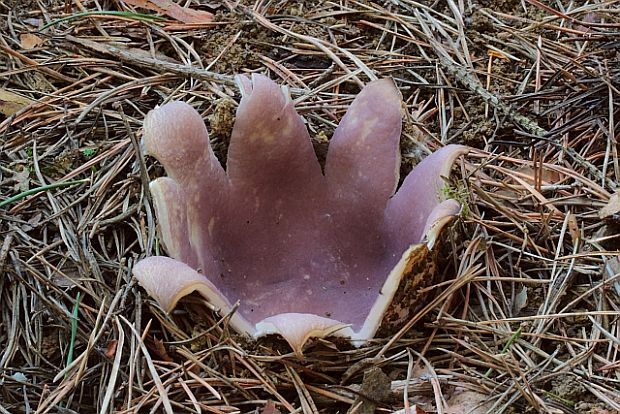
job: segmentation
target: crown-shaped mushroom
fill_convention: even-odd
[[[229,321],[234,329],[256,336],[274,333],[281,334],[298,354],[308,338],[341,334],[360,344],[374,336],[412,260],[412,249],[424,242],[431,242],[448,218],[459,213],[460,205],[454,200],[442,200],[443,176],[447,176],[456,157],[464,152],[464,147],[448,146],[427,157],[407,176],[396,194],[400,165],[401,95],[390,78],[371,82],[357,95],[331,139],[323,175],[303,119],[297,114],[287,93],[266,77],[254,74],[251,80],[244,76],[237,77],[242,93],[231,138],[225,171],[212,151],[203,119],[189,104],[174,101],[150,112],[144,121],[144,142],[147,153],[161,161],[168,175],[150,183],[163,243],[170,257],[156,256],[143,259],[132,270],[142,286],[169,312],[180,298],[196,290],[224,313],[230,312],[237,301],[240,305]]]

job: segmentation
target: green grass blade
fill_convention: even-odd
[[[0,202],[0,208],[11,203],[17,201],[30,195],[49,190],[53,189],[66,187],[79,184],[81,184],[91,181],[88,179],[84,179],[80,180],[70,181],[64,182],[60,182],[43,186],[38,187],[25,191]]]
[[[60,23],[77,19],[84,17],[95,16],[107,16],[105,15],[125,17],[131,19],[143,21],[162,21],[167,19],[160,16],[151,15],[139,13],[126,12],[120,11],[90,11],[86,12],[82,12],[73,14],[50,22],[40,28],[39,31],[41,31]]]
[[[67,366],[71,365],[73,361],[74,350],[77,333],[78,320],[79,312],[79,306],[81,298],[81,292],[77,293],[72,313],[71,326],[71,335],[69,348],[67,358]]]

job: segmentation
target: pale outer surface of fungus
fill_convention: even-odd
[[[357,345],[373,337],[410,264],[413,248],[423,242],[432,243],[443,224],[461,210],[458,201],[440,199],[441,190],[455,158],[465,152],[464,147],[448,146],[427,157],[408,175],[395,195],[400,161],[399,146],[402,113],[400,93],[389,78],[371,82],[355,98],[331,139],[323,175],[305,125],[286,92],[266,77],[254,74],[251,80],[243,75],[237,78],[242,94],[231,138],[225,171],[212,151],[203,119],[190,105],[175,101],[149,112],[144,123],[144,143],[147,153],[161,161],[168,175],[150,182],[162,241],[170,257],[156,256],[139,261],[133,271],[140,284],[169,312],[184,295],[198,291],[223,313],[229,313],[237,301],[240,305],[230,320],[231,327],[256,337],[272,333],[281,334],[298,354],[309,337],[336,335],[350,337]]]

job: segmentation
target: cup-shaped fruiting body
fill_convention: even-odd
[[[404,279],[411,277],[417,261],[424,260],[440,228],[461,209],[458,201],[442,199],[442,189],[455,159],[466,151],[464,147],[448,146],[427,157],[407,176],[397,193],[400,160],[401,96],[391,79],[370,82],[356,97],[335,132],[330,143],[323,175],[302,118],[297,114],[286,92],[265,76],[252,75],[252,79],[237,77],[242,93],[224,170],[210,147],[207,131],[199,114],[190,105],[176,101],[149,112],[144,124],[144,142],[147,153],[161,161],[168,176],[156,179],[150,185],[159,224],[161,239],[170,257],[156,256],[141,260],[133,270],[141,285],[169,312],[184,295],[198,291],[223,313],[229,313],[236,302],[240,305],[229,321],[232,328],[256,337],[272,333],[281,334],[298,354],[309,337],[347,336],[357,345],[373,337],[387,316],[390,324],[404,322],[413,306]],[[401,303],[391,303],[396,296]]]

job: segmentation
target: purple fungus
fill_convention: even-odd
[[[408,303],[392,304],[404,278],[409,277],[417,248],[430,249],[440,229],[461,209],[458,201],[442,199],[443,178],[448,175],[456,158],[467,150],[462,146],[448,146],[427,157],[407,176],[397,193],[400,160],[399,147],[402,114],[400,93],[389,78],[368,83],[354,100],[331,139],[323,175],[303,119],[297,114],[287,93],[265,76],[253,75],[251,80],[242,75],[237,78],[242,94],[229,147],[226,172],[213,153],[202,118],[189,104],[173,101],[150,112],[143,123],[146,152],[161,161],[168,175],[150,182],[163,245],[170,257],[156,256],[143,259],[132,269],[139,282],[167,312],[174,308],[179,299],[196,290],[226,315],[237,301],[240,305],[229,321],[233,329],[257,337],[271,333],[283,336],[298,355],[309,337],[346,336],[359,345],[373,337],[389,313],[390,323],[403,322],[408,317]]]

